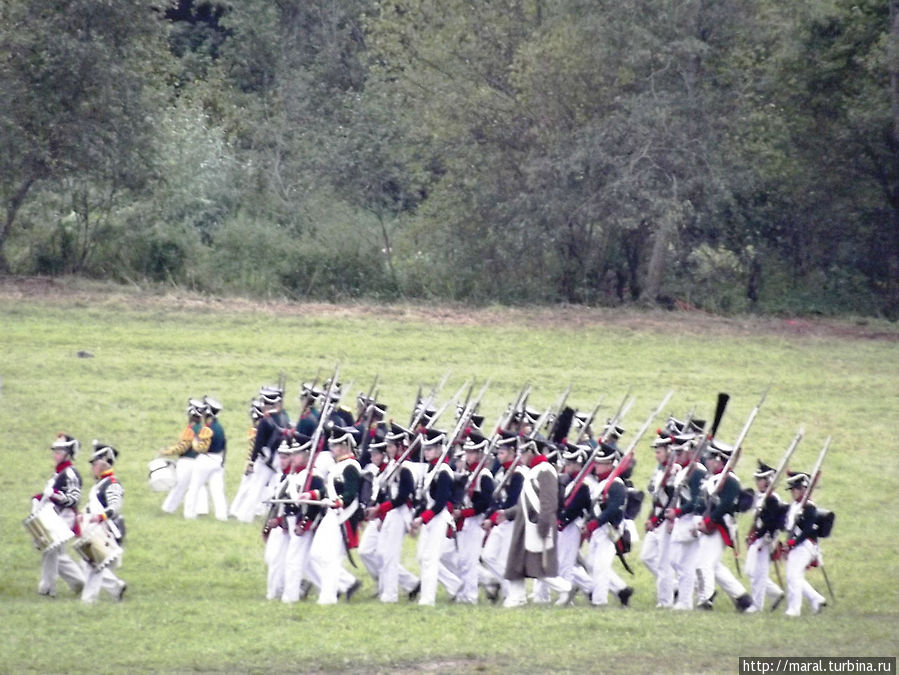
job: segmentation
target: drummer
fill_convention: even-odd
[[[80,447],[79,441],[73,437],[60,433],[50,447],[56,472],[47,482],[42,493],[34,495],[32,503],[32,513],[48,502],[70,529],[75,530],[78,503],[81,495],[82,479],[72,463]],[[64,545],[47,547],[42,554],[41,578],[38,591],[40,595],[55,597],[57,580],[60,576],[77,595],[83,590],[85,579],[84,571],[67,553]]]
[[[120,546],[124,536],[124,521],[121,513],[124,491],[114,474],[113,466],[119,453],[114,447],[94,440],[93,445],[94,451],[89,461],[96,481],[88,496],[86,509],[82,517],[82,535],[86,534],[93,527],[104,527],[111,530]],[[117,601],[121,603],[127,584],[113,573],[111,563],[99,569],[90,565],[81,598],[84,603],[95,603],[102,587]],[[120,557],[115,566],[121,563]]]

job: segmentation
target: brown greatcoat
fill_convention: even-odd
[[[532,482],[539,498],[540,509],[538,514],[531,513],[531,522],[536,522],[541,539],[552,533],[553,546],[544,553],[533,552],[525,550],[525,512],[530,510],[525,506],[524,489],[515,506],[504,511],[506,518],[513,521],[510,549],[504,576],[509,580],[518,580],[526,578],[540,578],[558,576],[557,540],[558,478],[555,470],[550,471],[538,469],[545,461],[540,462],[538,458],[525,476],[525,483]]]

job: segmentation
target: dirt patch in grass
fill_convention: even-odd
[[[138,309],[211,312],[260,312],[283,316],[375,318],[455,325],[518,325],[526,327],[601,328],[642,332],[732,336],[737,335],[769,335],[786,337],[818,337],[863,340],[899,341],[899,324],[878,319],[858,318],[719,316],[685,305],[673,310],[626,308],[604,308],[564,305],[529,307],[486,306],[481,307],[413,301],[382,304],[355,300],[338,303],[293,301],[286,299],[263,299],[211,296],[178,288],[125,286],[74,278],[24,277],[0,276],[0,301],[24,300],[85,306],[119,306]]]

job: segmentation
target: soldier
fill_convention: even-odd
[[[176,464],[176,482],[164,500],[161,509],[167,513],[175,513],[184,498],[192,479],[197,454],[196,445],[199,434],[206,428],[203,422],[205,405],[200,399],[191,398],[188,402],[187,411],[188,423],[182,432],[178,442],[159,453],[164,456],[174,456],[178,458]],[[197,512],[196,495],[193,500],[184,500],[184,514],[186,518],[195,517]],[[211,432],[206,432],[207,436],[203,441],[208,445],[208,441],[211,436]]]
[[[516,504],[510,508],[498,512],[498,521],[513,520],[513,527],[505,575],[509,583],[509,594],[503,603],[506,608],[526,605],[525,578],[542,579],[550,588],[559,594],[559,604],[568,604],[572,587],[570,582],[558,576],[557,540],[558,478],[555,468],[549,463],[542,451],[546,444],[535,439],[526,441],[520,450],[521,463],[528,467],[523,480],[521,494]]]
[[[441,558],[451,544],[447,538],[447,529],[452,521],[452,514],[449,509],[453,485],[452,470],[443,456],[444,444],[448,442],[445,432],[429,428],[421,443],[423,455],[429,467],[420,490],[419,507],[422,512],[412,520],[410,530],[413,535],[420,531],[417,552],[421,578],[421,587],[418,605],[431,606],[435,605],[438,582],[442,582],[451,596],[456,596],[462,582],[439,563]]]
[[[80,447],[79,440],[60,432],[51,447],[55,470],[54,475],[48,480],[42,493],[34,495],[32,503],[32,511],[45,502],[49,502],[70,529],[76,531],[76,520],[78,503],[81,495],[82,483],[81,477],[73,465],[73,461]],[[41,577],[38,591],[40,595],[55,597],[57,578],[62,578],[76,594],[80,594],[84,586],[85,576],[81,567],[66,553],[65,545],[55,547],[49,547],[42,553]]]
[[[656,578],[657,608],[669,608],[673,605],[674,585],[674,572],[670,558],[670,531],[666,525],[664,513],[672,499],[674,479],[679,467],[674,460],[675,437],[663,432],[652,442],[657,466],[650,481],[648,489],[652,502],[650,515],[646,522],[644,539],[640,559]]]
[[[328,446],[334,462],[325,478],[325,494],[312,490],[301,495],[302,499],[326,499],[330,506],[322,518],[314,537],[310,554],[311,572],[321,580],[318,605],[335,604],[343,584],[347,598],[348,602],[362,584],[343,567],[343,560],[359,543],[358,527],[363,515],[358,499],[361,476],[361,468],[356,460],[354,450],[358,442],[354,435],[356,430],[351,427],[333,426],[330,431]],[[347,576],[352,577],[352,581],[345,586]]]
[[[621,535],[627,491],[624,481],[618,476],[612,476],[617,449],[601,441],[594,457],[594,464],[597,483],[591,495],[593,511],[585,526],[586,531],[590,533],[590,559],[592,563],[592,574],[593,588],[591,596],[591,604],[595,606],[604,606],[608,604],[608,594],[612,586],[622,588],[624,584],[612,568],[616,552],[616,544]],[[622,604],[627,604],[626,600],[622,600]]]
[[[283,408],[283,390],[276,386],[267,386],[260,389],[259,398],[262,402],[264,414],[258,425],[249,465],[246,472],[249,476],[246,494],[238,514],[238,519],[244,522],[252,522],[269,483],[276,473],[273,466],[283,431],[290,426],[289,418]]]
[[[492,501],[494,483],[492,474],[486,465],[484,454],[489,444],[489,440],[477,431],[471,431],[463,446],[465,458],[463,475],[465,479],[461,500],[452,512],[456,523],[458,550],[457,560],[458,566],[458,575],[463,586],[455,598],[457,602],[476,604],[478,599],[479,562],[483,541],[483,531],[481,527],[487,510]]]
[[[81,527],[83,534],[91,527],[108,527],[120,546],[124,541],[124,520],[122,514],[124,490],[114,474],[113,466],[119,453],[114,447],[94,440],[93,445],[94,450],[89,462],[96,481],[89,493]],[[127,584],[113,573],[112,566],[121,564],[121,551],[116,562],[107,564],[100,568],[93,565],[88,565],[88,571],[81,597],[83,603],[91,604],[97,600],[100,590],[105,590],[118,602],[122,602]]]
[[[754,607],[760,612],[763,608],[766,597],[773,598],[772,611],[776,609],[785,596],[785,592],[769,577],[769,569],[778,533],[783,524],[788,506],[773,492],[763,504],[762,501],[776,472],[774,468],[758,460],[758,469],[753,476],[756,482],[754,498],[754,507],[757,515],[747,539],[746,566],[746,573],[750,581],[750,589]]]
[[[284,590],[281,597],[282,601],[289,604],[297,601],[301,598],[304,579],[308,578],[320,589],[322,581],[313,574],[308,563],[311,544],[319,521],[325,511],[320,505],[298,504],[286,504],[285,513],[288,540],[284,566]],[[291,456],[290,472],[288,476],[287,499],[296,502],[308,483],[310,490],[324,491],[325,482],[313,466],[311,479],[308,465],[310,457],[311,438],[301,433],[296,433],[290,438]]]
[[[489,599],[496,601],[501,594],[503,598],[508,598],[509,582],[505,578],[505,569],[508,558],[513,526],[511,521],[504,519],[500,520],[500,513],[515,506],[518,501],[527,469],[516,457],[518,438],[516,433],[502,431],[496,445],[498,469],[496,473],[494,494],[499,490],[499,494],[495,494],[482,525],[487,534],[483,547],[481,558],[484,567],[481,571],[481,582],[485,587]]]
[[[787,608],[785,614],[791,617],[800,617],[803,596],[808,601],[814,613],[820,612],[827,604],[825,597],[816,591],[805,578],[805,572],[808,566],[816,562],[820,556],[820,552],[815,535],[817,508],[810,500],[803,503],[810,481],[810,475],[802,472],[789,472],[786,482],[791,492],[792,501],[787,512],[785,530],[787,538],[779,557],[786,555]]]
[[[702,501],[701,494],[701,484],[706,471],[694,456],[693,443],[699,440],[688,434],[675,440],[681,443],[672,449],[678,453],[676,461],[680,468],[675,477],[674,490],[670,504],[664,514],[671,524],[670,549],[671,563],[677,579],[675,610],[692,610],[693,606],[698,556],[698,542],[696,526],[701,518]]]
[[[202,412],[204,416],[204,427],[193,441],[193,448],[197,453],[189,485],[185,499],[185,518],[196,518],[200,493],[208,486],[217,520],[227,521],[227,504],[224,488],[224,463],[226,451],[226,439],[224,430],[217,417],[223,408],[219,402],[208,396],[204,396]]]
[[[369,521],[367,528],[378,529],[376,552],[380,565],[378,576],[378,598],[382,603],[395,603],[398,599],[398,588],[402,587],[411,601],[415,600],[421,590],[420,580],[401,564],[401,560],[404,536],[412,521],[411,506],[415,490],[415,480],[412,462],[407,459],[398,464],[409,443],[409,431],[391,422],[385,436],[385,450],[388,462],[376,483],[376,488],[373,492],[376,505],[367,510],[366,517]]]
[[[373,438],[368,444],[366,453],[370,460],[369,464],[361,464],[362,470],[363,485],[372,485],[369,500],[378,498],[376,486],[388,467],[389,461],[386,451],[386,424],[380,423],[372,430]],[[378,586],[382,563],[377,551],[380,534],[380,521],[376,524],[369,524],[363,529],[359,544],[359,556],[370,575],[377,590]],[[369,503],[362,501],[359,506],[364,509],[364,520],[370,520],[369,515],[374,508]],[[377,515],[376,509],[372,517]]]
[[[721,561],[724,547],[734,547],[733,538],[735,534],[735,516],[741,489],[739,481],[733,472],[723,473],[727,463],[735,449],[716,440],[712,440],[706,462],[708,471],[703,486],[707,502],[707,510],[698,527],[700,533],[697,563],[697,572],[699,580],[698,605],[701,609],[712,609],[712,599],[716,582],[733,601],[739,611],[749,613],[757,611],[744,587]]]
[[[573,589],[579,590],[588,596],[592,594],[593,586],[593,579],[577,561],[582,539],[581,531],[591,506],[591,493],[595,488],[596,480],[592,472],[585,474],[579,484],[575,484],[576,478],[582,471],[585,463],[592,451],[592,447],[585,443],[581,445],[566,444],[562,454],[564,461],[564,474],[560,482],[564,481],[564,487],[561,492],[562,498],[560,502],[558,526],[559,530],[558,545],[559,575],[573,584]]]
[[[289,541],[287,514],[287,505],[283,503],[271,503],[262,532],[265,543],[264,558],[268,569],[267,577],[266,600],[281,598],[285,589],[285,580],[286,558]],[[281,440],[276,452],[280,469],[280,474],[269,497],[273,500],[282,501],[288,497],[289,476],[291,472],[292,456],[295,450],[286,437]]]
[[[229,508],[229,516],[237,517],[241,510],[247,495],[250,484],[250,478],[253,462],[251,458],[252,456],[256,436],[259,423],[264,415],[264,407],[261,399],[253,399],[250,404],[249,413],[251,421],[251,426],[248,431],[247,440],[247,451],[246,462],[237,492]]]

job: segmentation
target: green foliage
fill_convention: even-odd
[[[235,307],[166,289],[164,297],[137,293],[130,287],[85,287],[84,281],[64,280],[75,292],[30,302],[7,294],[0,301],[0,350],[3,354],[0,425],[5,470],[0,475],[0,567],[0,647],[5,671],[158,672],[394,671],[581,672],[734,672],[739,655],[828,656],[884,656],[894,651],[899,593],[895,584],[896,493],[899,465],[892,443],[899,400],[895,326],[875,321],[868,327],[884,339],[837,337],[852,324],[771,321],[675,320],[668,314],[608,314],[577,309],[548,316],[495,307],[467,316],[439,307],[428,320],[412,306],[385,306],[355,314],[340,306],[237,303]],[[629,385],[638,400],[626,423],[632,431],[670,386],[676,387],[669,412],[710,415],[716,391],[728,391],[732,398],[719,435],[733,439],[761,392],[773,382],[737,471],[746,483],[755,456],[774,463],[802,423],[807,430],[793,466],[809,470],[827,433],[834,436],[815,501],[837,511],[836,529],[822,547],[837,599],[824,613],[789,621],[781,613],[743,616],[721,601],[711,613],[674,614],[654,609],[654,581],[631,553],[636,591],[630,610],[595,610],[578,597],[573,608],[537,607],[511,611],[483,603],[476,607],[452,605],[441,590],[436,608],[376,603],[370,578],[350,604],[319,608],[312,599],[293,607],[264,601],[265,570],[259,524],[220,523],[207,517],[192,522],[160,512],[162,496],[146,486],[146,462],[180,433],[185,399],[208,392],[221,400],[229,445],[226,479],[228,497],[236,493],[247,425],[246,404],[259,386],[287,372],[288,409],[293,417],[299,383],[341,360],[343,376],[361,386],[380,372],[384,400],[399,419],[410,410],[418,384],[433,385],[451,368],[450,391],[470,377],[492,381],[482,407],[492,421],[526,380],[534,384],[533,404],[549,405],[569,382],[572,404],[581,409],[620,397]],[[112,443],[122,452],[116,471],[124,486],[129,539],[120,575],[130,584],[124,603],[83,607],[64,587],[55,601],[36,595],[39,559],[21,525],[30,499],[53,470],[48,446],[57,431]],[[646,440],[639,447],[634,483],[643,488],[653,467]],[[407,541],[403,562],[416,571],[414,540]],[[102,648],[98,636],[123,641],[123,648]],[[810,583],[824,589],[819,570],[808,571]],[[84,451],[75,462],[89,483]],[[77,358],[77,350],[91,351],[93,358]]]
[[[876,0],[803,1],[787,6],[767,0],[680,1],[414,0],[299,0],[210,3],[185,0],[152,9],[141,0],[113,3],[10,0],[0,13],[0,271],[159,280],[242,293],[320,297],[398,296],[506,303],[651,304],[679,299],[722,313],[785,306],[840,312],[846,307],[899,317],[899,128],[893,116],[899,80],[887,3]],[[265,255],[237,242],[258,238]]]

